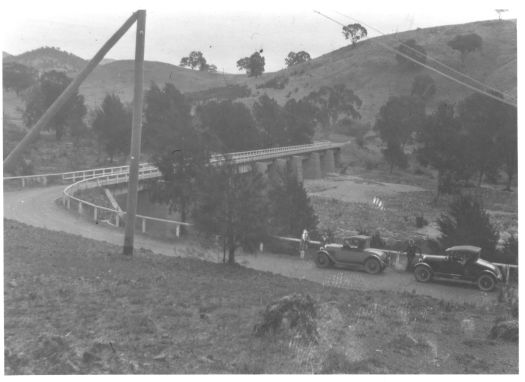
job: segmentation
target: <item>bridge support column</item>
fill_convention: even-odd
[[[318,179],[322,177],[321,168],[320,156],[318,152],[312,152],[309,156],[306,161],[306,167],[304,173],[304,177],[310,179]]]
[[[257,173],[261,174],[263,178],[265,181],[268,180],[268,168],[270,164],[269,162],[255,162],[254,165],[254,169]]]
[[[334,150],[334,162],[335,168],[340,168],[341,166],[341,152],[340,148],[338,148]]]
[[[334,151],[332,150],[325,150],[322,157],[322,168],[323,174],[333,173],[335,170],[335,164]]]
[[[302,164],[303,158],[302,156],[295,155],[291,157],[290,166],[290,168],[292,173],[296,178],[299,182],[303,182],[304,177],[303,176],[303,168]]]

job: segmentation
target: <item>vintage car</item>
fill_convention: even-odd
[[[315,262],[318,267],[323,268],[332,266],[341,267],[363,267],[365,271],[372,274],[376,274],[381,272],[386,268],[388,260],[387,255],[384,251],[378,249],[370,248],[370,236],[358,235],[344,239],[342,244],[326,244],[320,248],[315,258]]]
[[[480,258],[481,248],[468,245],[461,245],[448,248],[443,255],[422,255],[417,257],[414,266],[414,274],[417,281],[422,282],[427,282],[434,278],[443,278],[466,281],[476,284],[481,291],[492,291],[495,287],[497,282],[503,280],[502,274],[498,267],[491,263]]]

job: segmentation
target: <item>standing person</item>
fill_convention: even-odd
[[[407,258],[406,272],[407,271],[412,271],[413,269],[413,262],[416,255],[416,252],[420,252],[418,253],[421,254],[421,250],[415,244],[414,239],[409,239],[407,248],[405,251]]]
[[[305,227],[302,233],[301,237],[300,248],[300,255],[301,259],[304,259],[305,258],[305,254],[308,247],[309,236],[308,232]]]

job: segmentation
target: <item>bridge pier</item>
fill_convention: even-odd
[[[322,177],[320,156],[318,152],[313,152],[309,154],[306,160],[306,165],[304,171],[304,178],[311,179],[318,179]]]
[[[294,155],[293,157],[292,155],[290,162],[289,162],[291,173],[295,176],[298,181],[299,182],[303,182],[304,178],[303,173],[303,165],[302,167],[303,156],[298,155]]]
[[[335,164],[334,151],[332,150],[325,150],[322,157],[322,170],[323,174],[333,173],[335,170]]]
[[[340,168],[341,166],[341,150],[340,148],[336,148],[334,151],[334,164],[335,168]]]
[[[261,174],[263,178],[265,181],[268,180],[268,170],[270,163],[268,162],[255,162],[254,165],[254,169],[257,173]]]

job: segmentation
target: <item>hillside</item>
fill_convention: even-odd
[[[428,73],[436,80],[437,93],[429,105],[430,110],[440,101],[445,100],[455,102],[467,96],[471,91],[427,69],[408,71],[400,68],[393,53],[382,46],[398,47],[400,40],[414,39],[425,48],[428,54],[453,68],[499,89],[517,95],[517,37],[515,21],[500,21],[494,20],[421,29],[373,38],[360,42],[356,48],[348,46],[314,59],[309,62],[273,73],[267,73],[257,79],[249,78],[240,74],[204,73],[160,62],[145,62],[145,82],[147,88],[151,80],[158,83],[171,82],[184,93],[200,92],[210,89],[232,85],[247,85],[253,95],[242,100],[250,104],[254,98],[265,93],[282,103],[291,98],[300,98],[324,85],[346,84],[364,101],[360,111],[364,122],[372,122],[380,107],[385,103],[389,96],[409,93],[414,75]],[[98,67],[81,87],[80,91],[85,95],[88,106],[93,107],[99,104],[107,92],[117,93],[126,101],[131,102],[133,85],[133,62],[129,60],[115,60]],[[68,53],[51,48],[41,48],[8,59],[45,70],[54,69],[66,70],[71,75],[83,67],[87,61]],[[483,38],[483,51],[469,54],[463,66],[457,52],[447,46],[447,42],[458,34],[477,33]],[[283,89],[255,88],[277,77],[287,84]]]

